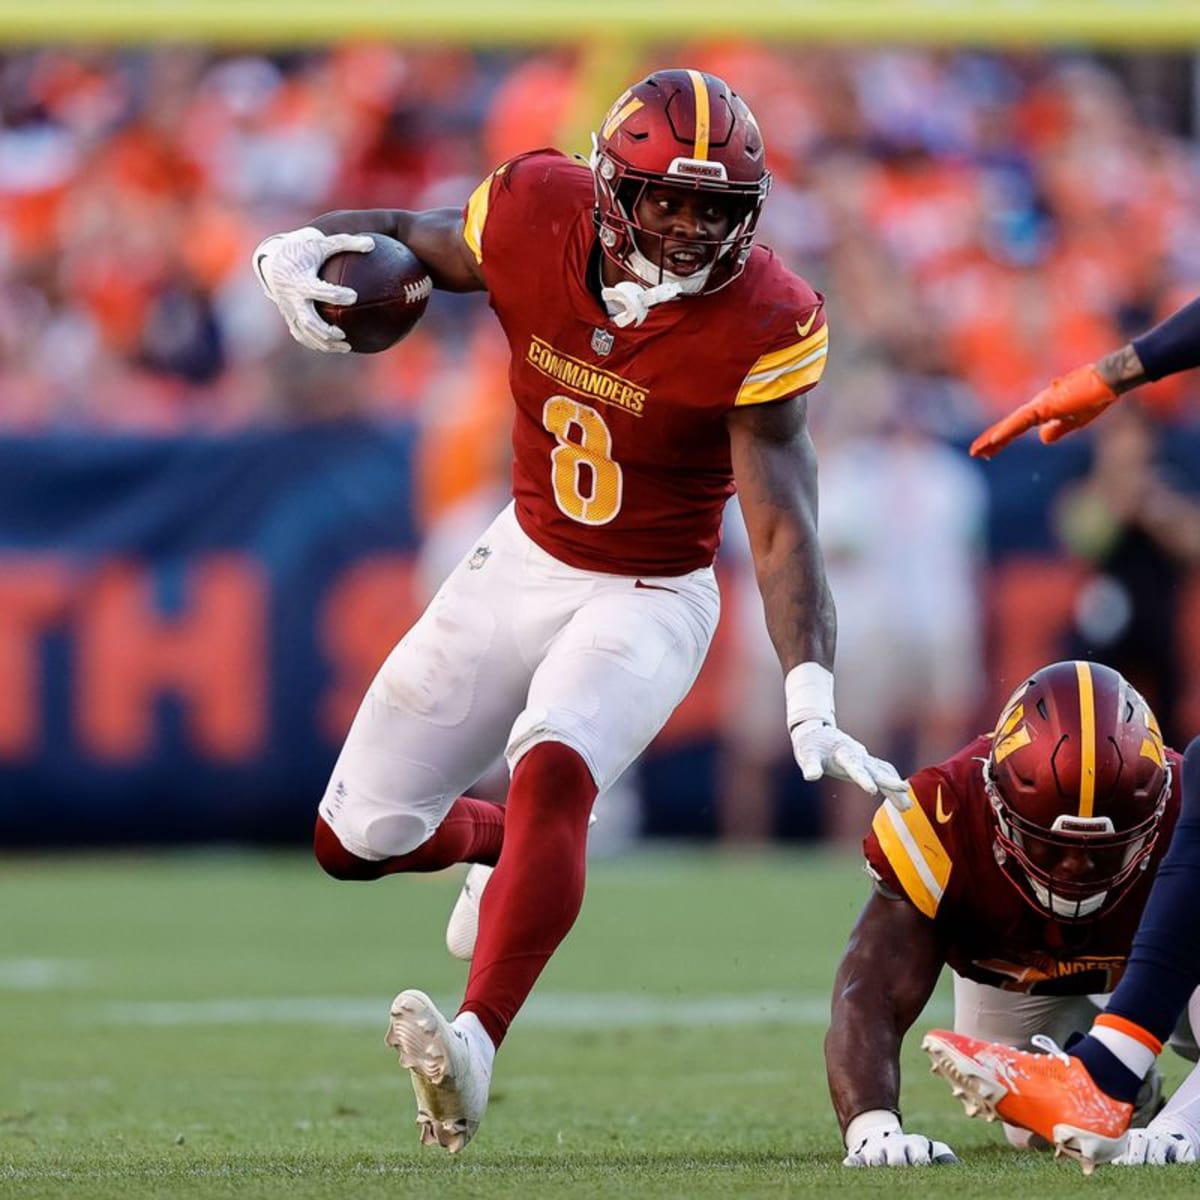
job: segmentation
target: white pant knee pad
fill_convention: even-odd
[[[319,813],[348,851],[370,862],[407,854],[424,843],[435,832],[454,798],[447,799],[445,778],[431,766],[392,755],[374,757],[350,748],[344,751],[320,805]]]
[[[408,854],[426,842],[436,830],[418,815],[406,813],[379,813],[362,821],[347,820],[344,816],[330,815],[322,804],[321,814],[347,851],[364,860],[373,862]]]

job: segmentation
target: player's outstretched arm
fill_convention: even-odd
[[[954,1162],[954,1154],[945,1143],[903,1130],[899,1114],[899,1055],[903,1037],[922,1011],[936,983],[944,958],[932,923],[902,898],[891,899],[877,892],[872,895],[853,930],[834,982],[831,1025],[824,1044],[830,1093],[846,1147],[845,1166],[902,1166]]]
[[[733,467],[763,603],[767,627],[784,669],[788,719],[796,759],[806,779],[815,780],[826,774],[853,782],[872,795],[883,791],[899,806],[908,807],[907,788],[892,765],[870,755],[862,745],[836,726],[832,669],[836,638],[836,616],[817,536],[817,463],[806,421],[806,400],[801,397],[732,409],[728,417]]]
[[[459,292],[485,289],[484,278],[464,239],[462,214],[457,208],[421,211],[383,210],[343,210],[322,215],[301,229],[271,235],[258,244],[252,256],[253,269],[266,295],[278,307],[292,336],[305,347],[324,352],[347,352],[350,348],[343,330],[323,320],[314,306],[318,301],[347,306],[358,300],[353,289],[328,283],[320,277],[321,267],[331,255],[346,252],[367,253],[375,247],[368,233],[380,233],[405,243],[426,267],[436,288]]]
[[[1054,380],[1031,400],[989,427],[972,442],[970,452],[973,457],[990,458],[1027,431],[1036,427],[1043,442],[1048,443],[1056,440],[1073,430],[1087,424],[1118,399],[1118,394],[1100,372],[1098,364],[1088,364]],[[1132,353],[1132,347],[1125,347],[1119,354]]]
[[[1093,364],[1079,367],[1054,381],[1034,398],[985,430],[970,446],[972,456],[990,458],[1026,431],[1038,427],[1041,440],[1048,445],[1091,422],[1123,394],[1145,383],[1200,366],[1200,300],[1195,300],[1143,335]]]

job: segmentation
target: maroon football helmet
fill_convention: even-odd
[[[713,292],[740,274],[750,253],[754,232],[770,184],[762,138],[750,108],[720,78],[694,70],[676,69],[656,72],[622,93],[607,113],[595,138],[592,160],[600,241],[604,254],[640,282],[654,285],[670,277],[662,265],[661,237],[644,229],[636,217],[637,203],[647,185],[664,185],[700,190],[731,204],[732,228],[722,240],[691,239],[712,261],[699,286],[683,289],[690,292]],[[645,253],[634,236],[639,234]]]
[[[1096,663],[1069,661],[1045,666],[1012,694],[993,733],[990,752],[984,764],[984,781],[996,824],[995,858],[1007,876],[1037,909],[1069,922],[1095,917],[1115,904],[1148,864],[1171,787],[1171,771],[1156,718],[1140,694],[1115,670]]]

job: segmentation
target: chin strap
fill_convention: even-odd
[[[641,326],[652,306],[678,298],[683,291],[679,284],[671,282],[646,287],[626,279],[613,286],[603,288],[601,294],[609,315],[620,329],[630,325]]]

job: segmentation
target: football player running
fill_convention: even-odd
[[[960,1042],[987,1040],[1000,1048],[1027,1047],[1041,1034],[1062,1042],[1087,1030],[1098,1010],[1091,996],[1112,991],[1123,970],[1151,883],[1177,819],[1179,755],[1163,746],[1155,716],[1132,686],[1113,669],[1089,662],[1060,662],[1042,668],[1014,691],[991,734],[976,739],[944,763],[918,771],[910,780],[913,807],[903,813],[881,805],[865,843],[867,866],[877,885],[851,936],[836,978],[826,1056],[830,1091],[846,1144],[848,1166],[899,1166],[954,1161],[948,1145],[903,1128],[899,1114],[899,1051],[904,1036],[925,1005],[945,964],[954,971],[954,1034]],[[1199,1075],[1185,1083],[1166,1110],[1139,1134],[1146,1161],[1189,1161],[1200,1144]],[[1154,1075],[1139,1098],[1137,1124],[1146,1125],[1160,1101],[1161,1081]],[[1186,1020],[1176,1034],[1175,1049],[1195,1060],[1196,1041]],[[1008,1140],[1015,1146],[1038,1145],[1025,1130],[1005,1124]]]
[[[496,866],[483,899],[465,998],[451,1021],[419,990],[396,996],[386,1039],[412,1074],[422,1142],[459,1152],[475,1134],[486,1106],[494,1054],[544,966],[577,917],[584,891],[586,828],[594,799],[640,754],[693,684],[712,638],[720,607],[713,568],[722,508],[736,485],[746,514],[767,622],[781,661],[794,754],[806,779],[832,776],[906,800],[900,776],[836,725],[833,696],[835,615],[817,539],[816,462],[806,423],[806,395],[822,375],[828,340],[822,298],[752,238],[770,184],[760,131],[747,105],[720,79],[691,69],[657,72],[622,93],[602,120],[590,164],[540,149],[501,165],[460,209],[340,211],[264,241],[253,256],[260,280],[299,342],[324,352],[346,350],[342,333],[317,317],[313,300],[355,301],[317,277],[326,256],[370,249],[368,231],[398,238],[423,260],[437,288],[486,292],[510,343],[514,425],[513,503],[500,513],[383,664],[355,718],[319,808],[314,847],[322,868],[339,879],[366,879],[469,862]],[[506,809],[462,795],[501,750],[512,774]]]

